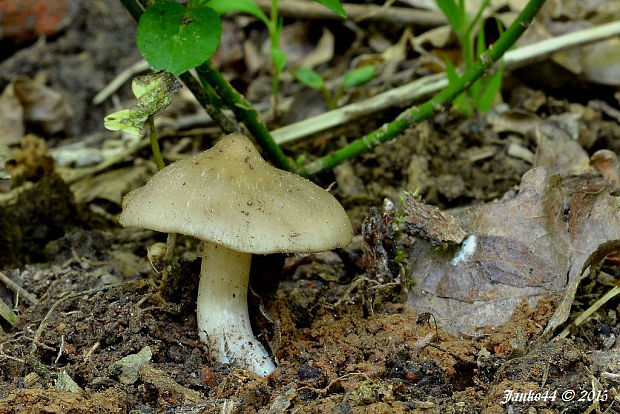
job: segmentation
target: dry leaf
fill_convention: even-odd
[[[524,175],[518,195],[512,199],[470,207],[455,214],[457,220],[469,236],[459,249],[435,249],[427,242],[415,241],[408,253],[415,285],[406,303],[418,312],[432,312],[440,324],[449,331],[478,334],[488,327],[500,325],[509,319],[515,309],[525,300],[531,306],[535,307],[541,298],[559,303],[557,311],[548,324],[548,332],[566,319],[576,288],[587,266],[610,252],[613,246],[620,244],[620,198],[609,195],[604,182],[598,175],[585,174],[562,181],[559,175],[551,175],[547,168],[534,168]]]
[[[107,200],[120,206],[123,195],[135,188],[143,184],[153,172],[148,164],[144,164],[112,170],[102,174],[86,178],[71,185],[70,188],[73,193],[77,203],[87,203],[93,200],[98,199]]]
[[[18,143],[24,134],[23,115],[23,109],[19,99],[15,94],[14,85],[11,81],[7,86],[0,97],[0,144],[10,145]]]
[[[65,129],[70,121],[73,113],[71,108],[63,95],[56,91],[45,86],[43,80],[39,79],[34,80],[26,77],[20,77],[13,81],[15,94],[19,99],[23,108],[24,116],[24,121],[39,125],[47,134],[55,134]]]

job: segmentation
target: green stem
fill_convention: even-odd
[[[123,5],[136,21],[139,21],[139,19],[143,11],[140,5],[134,0],[120,0]]]
[[[482,54],[477,62],[467,69],[465,73],[455,82],[449,85],[430,100],[418,107],[411,108],[403,112],[393,121],[384,125],[380,128],[367,135],[352,142],[348,145],[309,164],[303,169],[297,172],[302,175],[308,176],[317,174],[332,168],[342,162],[355,157],[370,150],[375,146],[394,138],[410,126],[435,114],[442,110],[459,95],[468,88],[478,79],[483,76],[498,59],[511,47],[527,28],[546,0],[530,0],[514,22],[499,39]]]
[[[154,159],[156,163],[158,170],[164,169],[165,165],[160,149],[158,142],[158,138],[153,115],[148,117],[149,129],[150,129],[149,136],[152,150]]]
[[[181,80],[190,90],[199,102],[224,133],[228,134],[242,132],[240,125],[235,120],[231,119],[224,114],[220,108],[222,106],[220,98],[210,86],[204,82],[200,82],[193,76],[188,71],[178,76]]]
[[[328,112],[337,108],[337,105],[333,98],[332,94],[326,86],[323,86],[321,89],[326,100],[327,106]]]
[[[277,50],[279,46],[279,30],[280,28],[278,20],[278,11],[277,0],[272,0],[271,11],[270,15],[271,21],[270,35],[271,51]],[[278,113],[278,98],[279,76],[279,71],[274,58],[273,57],[273,52],[270,52],[271,59],[272,81],[272,93],[273,101],[272,110],[273,118],[277,123]]]
[[[212,86],[216,93],[221,97],[224,102],[235,114],[240,119],[244,122],[261,147],[268,153],[268,156],[274,164],[280,168],[290,170],[294,170],[294,163],[282,150],[273,139],[265,124],[259,119],[258,114],[252,105],[225,80],[221,73],[214,69],[208,60],[196,69],[199,75]]]

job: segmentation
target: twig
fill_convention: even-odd
[[[16,292],[19,296],[24,298],[28,302],[33,305],[38,305],[38,299],[33,295],[6,276],[3,272],[0,272],[0,282],[4,283],[7,287]]]
[[[446,87],[448,83],[445,74],[441,73],[422,78],[362,101],[277,129],[271,132],[273,138],[280,145],[285,143],[292,142],[360,118],[390,107],[406,106],[415,101],[426,98]],[[554,53],[564,50],[600,41],[620,34],[620,22],[617,21],[592,28],[581,30],[529,45],[506,53],[503,58],[506,70],[513,70],[545,59]]]
[[[588,318],[601,307],[606,303],[616,296],[620,294],[620,286],[615,286],[593,304],[576,318],[574,322],[574,326],[579,326]],[[558,338],[566,338],[570,331],[570,326],[567,326],[558,336]]]
[[[412,8],[398,7],[394,7],[384,8],[383,6],[350,4],[344,3],[343,7],[347,15],[350,20],[356,20],[363,17],[365,20],[375,22],[386,22],[392,25],[412,25],[427,27],[436,27],[447,23],[446,18],[440,13],[432,11],[418,10]],[[306,19],[333,20],[340,20],[341,18],[336,14],[322,5],[315,2],[302,1],[296,0],[281,0],[278,5],[278,12],[280,16],[289,17],[294,17]],[[254,0],[264,12],[269,12],[271,7],[271,0]]]
[[[148,118],[149,132],[149,139],[154,159],[158,170],[164,169],[165,165],[162,157],[158,141],[157,133],[154,121],[154,116],[150,115]]]
[[[459,95],[468,88],[478,79],[484,75],[492,66],[516,41],[527,28],[546,0],[530,0],[514,22],[500,37],[497,41],[484,52],[476,63],[466,70],[464,74],[431,99],[420,106],[411,108],[402,113],[393,121],[384,125],[380,128],[367,135],[352,142],[348,145],[309,164],[298,172],[302,175],[308,176],[316,174],[332,168],[342,162],[355,157],[370,150],[379,144],[394,138],[410,126],[441,111]]]
[[[142,13],[142,9],[138,3],[134,0],[120,0],[121,2],[136,21],[138,21],[141,14]]]
[[[65,344],[64,335],[61,335],[61,341],[58,352],[57,356],[54,362],[54,365],[56,365],[62,356],[63,352],[64,352]]]
[[[122,71],[96,95],[92,100],[92,104],[97,105],[104,101],[136,74],[149,70],[149,64],[144,60],[140,60]]]
[[[351,372],[353,373],[348,373],[341,376],[331,381],[323,388],[318,388],[307,386],[300,387],[295,391],[309,390],[323,396],[327,393],[332,386],[338,382],[353,376],[361,376],[368,380],[370,379],[367,374],[360,372]]]

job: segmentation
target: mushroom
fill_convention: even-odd
[[[233,134],[224,137],[209,150],[172,164],[159,171],[142,187],[132,191],[124,197],[119,221],[122,226],[134,226],[165,232],[191,235],[204,241],[197,305],[197,317],[199,336],[208,346],[211,356],[218,362],[232,364],[264,376],[272,372],[275,367],[266,350],[252,333],[247,305],[247,295],[251,258],[252,254],[307,252],[324,251],[346,246],[352,239],[352,227],[344,209],[330,193],[306,179],[292,173],[274,168],[265,161],[248,138],[240,134]]]

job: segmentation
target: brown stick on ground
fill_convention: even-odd
[[[373,5],[343,4],[349,20],[355,20],[362,17],[365,20],[377,22],[378,21],[386,22],[393,25],[401,25],[414,24],[427,27],[433,27],[442,25],[447,23],[446,19],[441,13],[416,9],[400,7],[385,7]],[[281,0],[278,4],[278,11],[279,15],[287,17],[294,17],[306,19],[341,19],[338,15],[328,9],[324,6],[316,2],[296,0]],[[256,2],[264,12],[269,13],[271,9],[271,0],[256,0]]]

